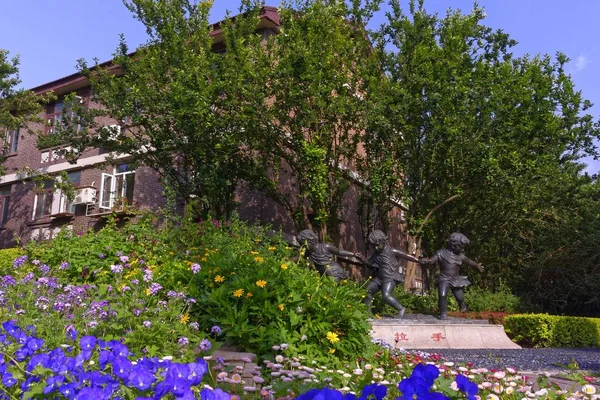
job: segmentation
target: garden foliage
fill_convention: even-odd
[[[545,314],[520,314],[518,315],[510,315],[505,318],[505,328],[507,332],[512,338],[516,342],[524,345],[536,347],[600,347],[600,318],[571,317],[563,316],[556,316]]]
[[[213,325],[221,326],[219,339],[242,350],[262,354],[267,354],[274,343],[287,343],[292,354],[303,354],[312,358],[347,359],[367,350],[370,345],[368,315],[362,300],[365,291],[354,282],[347,281],[337,284],[308,267],[296,249],[290,247],[276,236],[269,236],[259,227],[251,227],[238,220],[223,222],[208,220],[198,223],[187,218],[182,224],[156,229],[157,218],[148,213],[137,222],[126,224],[119,229],[113,221],[96,233],[65,234],[50,243],[30,244],[27,249],[29,260],[43,260],[57,276],[75,284],[86,284],[104,300],[110,300],[119,321],[128,321],[138,327],[148,313],[162,303],[165,309],[151,319],[154,331],[163,329],[168,337],[174,326],[183,328],[194,322],[207,332]],[[39,267],[27,262],[22,272],[35,272]],[[143,310],[143,315],[132,315],[135,309]],[[125,338],[139,336],[138,329]],[[178,334],[192,340],[189,333]],[[169,328],[159,324],[160,317]],[[66,262],[70,263],[68,268],[60,267]],[[205,338],[198,336],[196,342]]]

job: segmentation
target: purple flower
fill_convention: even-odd
[[[81,338],[80,342],[80,346],[82,350],[86,350],[90,351],[94,349],[96,345],[96,338],[93,336],[85,336]]]
[[[121,291],[124,292],[131,290],[132,289],[128,286],[124,285],[121,287]]]
[[[119,257],[119,258],[122,263],[127,263],[129,261],[129,257],[127,256],[123,256],[125,255]]]
[[[101,259],[104,259],[105,258],[105,254],[103,253],[101,253],[97,256]]]
[[[2,278],[0,281],[0,286],[3,287],[11,286],[16,284],[16,282],[14,278],[10,275],[7,275],[3,277]]]
[[[193,263],[190,268],[194,275],[200,272],[201,268],[201,266],[199,264],[195,263]]]
[[[41,264],[39,267],[39,271],[43,274],[46,275],[50,272],[50,268],[49,266],[45,264]]]
[[[148,328],[152,325],[151,321],[147,320],[143,322],[143,326],[147,328]]]
[[[41,260],[35,259],[31,261],[31,263],[37,266],[40,265],[41,262],[39,261]]]
[[[72,324],[67,326],[65,331],[66,335],[70,340],[75,341],[76,338],[78,333],[75,327]]]
[[[153,295],[158,293],[162,288],[163,287],[159,284],[155,282],[153,283],[152,283],[149,289],[150,294]]]
[[[189,343],[189,339],[187,337],[183,337],[183,336],[178,339],[178,344],[181,345],[188,345]]]
[[[69,262],[65,261],[64,261],[60,264],[59,268],[60,270],[64,270],[69,268],[70,266]]]
[[[127,378],[126,381],[127,386],[136,388],[142,391],[149,389],[152,385],[156,379],[153,373],[152,373],[146,368],[142,365],[138,364],[133,366],[130,373]]]
[[[122,251],[118,251],[116,254],[117,257],[119,257],[123,256],[123,252]]]
[[[24,263],[28,261],[28,256],[26,255],[22,255],[24,256],[20,256],[14,259],[13,264],[13,266],[16,270],[16,268],[20,268]]]
[[[139,280],[137,279],[132,279],[131,282],[131,284],[136,285],[140,284],[139,283]]]
[[[188,325],[192,328],[196,330],[199,330],[199,326],[198,322],[192,322]]]
[[[122,272],[123,270],[123,266],[119,264],[115,264],[117,265],[111,265],[110,267],[112,272],[118,274]]]
[[[139,309],[134,309],[133,312],[134,316],[136,316],[137,317],[141,315],[142,311]]]
[[[212,345],[210,341],[206,339],[204,339],[200,342],[199,346],[200,350],[204,351],[208,351],[211,349]]]
[[[212,327],[210,332],[213,334],[217,334],[217,335],[221,333],[222,331],[220,327],[216,325]]]

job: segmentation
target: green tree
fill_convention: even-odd
[[[375,204],[382,204],[386,196],[401,198],[406,202],[410,251],[433,251],[442,245],[449,232],[460,230],[472,238],[475,245],[469,250],[488,266],[488,276],[495,276],[494,283],[515,273],[511,268],[523,255],[512,244],[531,234],[531,224],[542,226],[565,204],[566,198],[549,201],[556,183],[577,179],[576,162],[583,155],[597,154],[593,141],[599,137],[598,125],[585,111],[591,106],[574,87],[564,68],[569,59],[560,53],[556,56],[514,57],[510,50],[516,43],[500,30],[495,31],[481,24],[485,14],[477,5],[468,15],[450,9],[444,17],[426,12],[423,1],[412,1],[406,14],[397,0],[392,0],[387,22],[381,30],[377,47],[387,81],[370,91],[383,101],[371,109],[369,129],[364,137],[366,149],[374,149],[363,170],[369,180],[383,176],[400,178],[383,180],[373,196]],[[406,285],[411,286],[416,266],[410,265]]]
[[[7,130],[11,131],[19,129],[26,129],[26,123],[30,121],[40,121],[39,115],[43,109],[42,104],[52,98],[52,95],[38,96],[32,91],[17,88],[21,83],[18,72],[19,60],[18,56],[11,59],[7,50],[0,49],[0,134],[4,136]],[[5,173],[4,164],[7,158],[7,154],[9,150],[7,141],[3,139],[0,154],[0,175]]]
[[[57,134],[58,140],[73,147],[70,157],[75,158],[87,148],[101,147],[111,152],[131,155],[132,163],[151,167],[157,171],[166,187],[185,201],[195,197],[201,205],[201,213],[225,218],[235,208],[234,191],[238,181],[254,175],[257,166],[241,122],[249,125],[254,114],[247,113],[262,91],[253,86],[260,81],[252,79],[254,58],[262,55],[251,51],[259,47],[261,36],[256,34],[260,5],[258,1],[243,1],[240,15],[233,21],[230,17],[216,28],[208,20],[212,3],[187,0],[133,0],[124,2],[135,18],[145,24],[149,41],[131,54],[123,37],[112,62],[89,67],[84,60],[80,61],[81,72],[90,80],[94,95],[92,100],[100,106],[85,108],[75,102],[70,102],[78,123],[85,129],[73,129],[74,121],[65,124]],[[228,51],[219,52],[212,32],[217,28]],[[107,116],[117,122],[112,126],[104,126]]]
[[[318,231],[322,237],[330,235],[335,238],[345,195],[350,186],[349,173],[363,156],[359,138],[366,127],[366,112],[369,106],[365,98],[366,84],[372,71],[372,52],[365,27],[380,1],[367,2],[364,6],[357,1],[352,4],[331,0],[309,1],[284,1],[280,11],[281,23],[281,34],[269,37],[266,43],[267,65],[263,66],[268,77],[265,99],[269,99],[259,111],[263,118],[254,135],[257,153],[267,160],[273,177],[271,185],[261,188],[294,216],[297,229],[309,227]],[[293,187],[282,185],[278,175],[283,170],[285,181],[292,177]]]

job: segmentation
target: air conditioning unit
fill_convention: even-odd
[[[94,187],[83,187],[76,189],[74,198],[72,204],[88,204],[95,203],[96,199],[96,195],[97,191]]]
[[[99,132],[98,135],[98,139],[103,139],[101,138],[105,137],[109,140],[114,141],[118,139],[121,133],[121,127],[122,126],[114,124],[116,125],[108,125],[103,127],[102,130],[104,132]]]

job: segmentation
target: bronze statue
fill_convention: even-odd
[[[396,318],[403,318],[406,308],[392,295],[397,284],[404,281],[404,274],[400,272],[400,268],[397,257],[419,263],[418,259],[399,250],[388,245],[388,238],[381,230],[375,230],[369,234],[368,240],[374,247],[374,252],[368,260],[360,254],[361,261],[375,269],[375,277],[367,287],[367,295],[365,302],[370,311],[373,297],[378,291],[382,292],[382,300],[397,310]]]
[[[456,232],[451,234],[447,241],[447,248],[438,250],[432,258],[419,260],[421,265],[433,265],[437,263],[440,269],[440,273],[437,281],[439,298],[438,303],[440,314],[440,319],[447,319],[447,299],[448,289],[450,288],[458,303],[461,312],[466,312],[467,308],[464,299],[464,288],[471,284],[466,276],[459,276],[460,267],[463,263],[469,266],[475,267],[481,272],[483,272],[483,266],[471,260],[465,256],[464,251],[465,246],[469,243],[469,239],[465,235]]]
[[[344,257],[356,257],[357,254],[342,250],[329,243],[319,242],[318,235],[313,231],[308,229],[300,232],[297,237],[297,240],[300,245],[306,245],[306,251],[305,256],[309,261],[317,270],[320,274],[324,274],[331,277],[336,281],[346,279],[350,276],[349,272],[340,266],[336,261],[334,257],[336,255]]]

